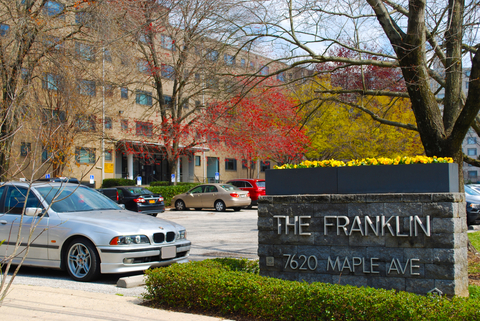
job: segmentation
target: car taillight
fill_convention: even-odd
[[[248,197],[250,197],[250,193],[248,191],[247,196]]]
[[[118,190],[116,193],[116,198],[118,204],[119,199]]]
[[[159,197],[158,202],[160,202],[164,201],[164,198],[163,197]]]
[[[239,196],[239,194],[237,193],[230,193],[230,196],[238,198]]]
[[[138,203],[145,203],[145,199],[143,197],[139,197],[132,200],[135,202]]]

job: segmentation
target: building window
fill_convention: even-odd
[[[468,178],[473,179],[471,178],[476,179],[477,177],[477,171],[468,171]]]
[[[235,57],[231,55],[228,54],[224,54],[224,63],[227,65],[235,65]]]
[[[111,161],[113,160],[112,151],[113,150],[105,150],[104,153],[105,161]]]
[[[79,92],[81,95],[90,96],[95,96],[96,94],[96,86],[95,81],[87,80],[80,80],[79,83],[78,88]]]
[[[235,159],[230,158],[226,158],[225,161],[225,170],[237,170],[237,160]]]
[[[260,70],[260,74],[263,75],[268,75],[269,73],[269,67],[267,66],[261,66]]]
[[[200,100],[196,100],[195,102],[195,106],[196,108],[201,107],[201,101]]]
[[[75,159],[77,163],[90,164],[94,164],[95,162],[95,149],[93,148],[89,148],[77,147],[75,153]]]
[[[152,96],[150,92],[142,91],[137,91],[136,94],[136,103],[141,105],[150,106],[152,105]]]
[[[48,73],[46,75],[45,73],[45,78],[43,82],[42,83],[42,87],[45,89],[58,91],[60,87],[61,83],[61,77],[57,75]]]
[[[148,73],[150,72],[149,63],[146,61],[141,60],[143,61],[137,61],[137,67],[138,71],[144,73]]]
[[[30,77],[30,72],[27,70],[29,69],[23,68],[21,70],[21,78],[24,80],[28,80]]]
[[[168,79],[174,79],[175,77],[175,72],[174,67],[173,67],[169,65],[162,64],[161,67],[161,76]]]
[[[76,126],[79,130],[84,131],[95,131],[95,116],[87,115],[77,115]]]
[[[195,78],[195,82],[200,82],[201,78],[200,80],[200,74],[199,73],[195,73],[195,77],[193,78]]]
[[[111,97],[113,96],[114,88],[112,85],[105,85],[104,89],[105,91],[105,96],[107,97]]]
[[[152,135],[153,123],[149,122],[144,122],[136,121],[136,135],[141,136],[151,137]]]
[[[268,169],[270,169],[270,162],[268,161],[262,161],[261,160],[260,165],[261,172],[265,172]]]
[[[42,121],[45,123],[53,122],[58,123],[58,122],[63,123],[67,122],[66,121],[66,113],[65,111],[61,111],[57,109],[47,109],[45,108],[41,111],[43,111],[42,116]]]
[[[103,54],[103,59],[108,62],[112,62],[112,58],[110,50],[106,49],[104,49]]]
[[[31,151],[31,143],[23,142],[21,142],[21,156],[27,156]]]
[[[163,95],[164,104],[167,105],[167,108],[171,108],[173,104],[173,102],[172,97],[167,95]]]
[[[124,119],[122,119],[121,122],[121,130],[123,131],[127,131],[128,129],[128,120]]]
[[[209,89],[218,89],[219,85],[219,82],[217,78],[208,78],[206,82],[206,87]]]
[[[147,44],[151,42],[149,39],[149,36],[143,33],[142,33],[140,34],[139,35],[139,41],[145,44]]]
[[[105,117],[105,129],[112,129],[113,125],[112,120],[113,119],[109,117]]]
[[[5,36],[7,35],[10,28],[10,26],[6,24],[0,23],[0,36]]]
[[[175,49],[175,41],[170,37],[166,35],[161,35],[161,47],[165,49],[174,51]]]
[[[468,137],[467,140],[467,144],[476,144],[476,137]]]
[[[255,65],[254,62],[250,62],[250,70],[254,70],[255,69]]]
[[[476,156],[477,154],[477,149],[475,148],[468,148],[467,151],[467,155],[470,156]]]
[[[188,109],[189,107],[189,101],[188,99],[184,99],[182,105],[182,106],[184,109]]]
[[[242,58],[241,61],[241,67],[244,68],[246,67],[246,63],[245,59]]]
[[[250,161],[250,166],[248,166],[248,161],[245,159],[243,159],[242,162],[242,169],[255,169],[255,163],[254,161]]]
[[[43,9],[44,13],[48,16],[54,16],[59,14],[62,13],[63,9],[64,9],[64,5],[54,1],[47,1],[45,4]]]
[[[126,87],[122,87],[121,90],[121,98],[124,99],[128,99],[128,88]]]
[[[75,23],[78,25],[83,25],[87,27],[92,27],[93,18],[92,13],[88,12],[76,12],[75,15]]]
[[[286,73],[282,72],[278,74],[277,73],[276,77],[278,81],[285,82],[285,74]]]
[[[201,166],[201,156],[195,156],[195,166]]]
[[[52,156],[52,152],[49,152],[48,148],[47,147],[43,147],[42,152],[42,162],[46,162],[50,160]]]
[[[206,55],[206,58],[209,60],[214,62],[218,60],[219,53],[217,52],[219,51],[213,50],[209,50]]]

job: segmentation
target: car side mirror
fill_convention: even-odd
[[[41,208],[28,207],[27,209],[26,207],[25,214],[27,216],[37,216],[42,214],[43,209]]]
[[[125,204],[117,204],[123,209],[125,209]]]

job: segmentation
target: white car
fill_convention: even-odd
[[[186,238],[186,228],[173,222],[125,210],[99,192],[79,184],[42,182],[30,184],[21,182],[10,182],[0,187],[0,241],[5,240],[0,247],[0,261],[13,257],[13,264],[19,263],[24,255],[28,243],[30,227],[36,225],[31,237],[27,256],[23,265],[66,269],[73,280],[92,281],[102,273],[119,273],[145,270],[151,267],[163,266],[181,261],[186,263],[191,244]],[[15,251],[17,235],[23,217],[22,227],[20,233],[20,247]]]

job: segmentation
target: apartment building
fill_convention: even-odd
[[[52,62],[32,76],[30,85],[38,89],[25,100],[27,105],[39,104],[43,113],[32,116],[36,120],[15,136],[12,164],[23,169],[16,172],[16,178],[24,178],[62,175],[94,182],[95,187],[100,187],[102,180],[109,178],[126,178],[135,179],[143,185],[154,181],[168,181],[174,179],[180,182],[226,181],[230,179],[247,177],[264,178],[265,171],[274,165],[273,161],[266,159],[244,159],[238,154],[231,154],[224,150],[212,148],[207,141],[187,147],[181,146],[184,150],[177,160],[177,169],[173,178],[166,156],[166,146],[154,131],[163,116],[151,108],[159,100],[156,91],[158,87],[152,86],[151,63],[145,60],[133,47],[148,44],[148,34],[140,34],[135,44],[109,46],[78,39],[56,45],[52,50],[57,52],[57,57],[74,56],[82,66],[81,71],[69,75],[68,66],[58,67]],[[189,73],[190,84],[184,90],[198,93],[183,100],[171,100],[176,94],[174,84],[187,78],[178,77],[175,61],[162,63],[159,73],[163,86],[162,103],[180,108],[187,113],[191,110],[207,104],[206,100],[214,96],[214,90],[204,90],[221,82],[224,88],[232,80],[223,80],[217,74],[243,74],[255,72],[264,76],[285,67],[260,55],[219,44],[209,47],[208,43],[215,43],[209,39],[202,49],[199,45],[195,50],[197,57],[181,71],[183,76]],[[75,25],[84,24],[83,35],[89,32],[87,16],[84,11],[63,14],[64,4],[48,0],[43,13],[46,18],[61,19]],[[156,49],[166,57],[178,56],[185,46],[168,34],[157,33]],[[61,134],[55,133],[47,140],[39,140],[39,135],[33,134],[40,126],[52,130],[68,123],[70,127]],[[293,72],[275,74],[276,80],[283,82],[302,76]],[[65,91],[70,92],[69,103],[77,105],[74,112],[66,102],[64,107],[58,108]],[[0,23],[0,37],[8,37],[10,26],[6,23]],[[32,158],[47,165],[38,170],[32,167]],[[199,65],[202,56],[203,72],[193,72],[195,65]],[[66,143],[48,147],[51,141],[65,139]],[[42,145],[42,152],[32,153],[38,145]],[[213,66],[222,70],[207,70]],[[47,41],[57,41],[54,36]],[[64,154],[59,158],[59,152]]]

